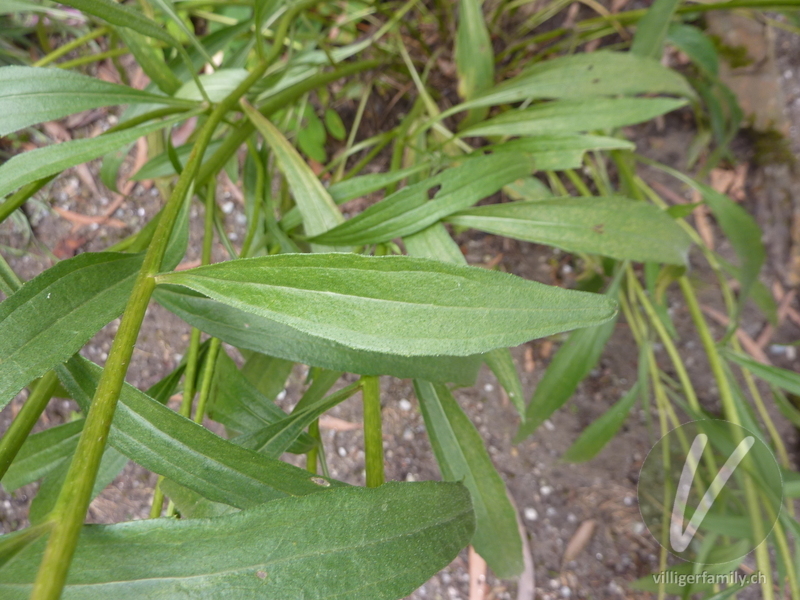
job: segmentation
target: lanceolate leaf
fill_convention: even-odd
[[[203,427],[179,415],[127,383],[123,389],[112,426],[109,442],[114,448],[139,464],[197,492],[211,500],[240,508],[246,508],[288,495],[304,495],[318,492],[328,486],[345,485],[333,480],[315,479],[326,485],[315,483],[309,473],[285,463],[245,449],[219,437]],[[59,378],[85,412],[89,408],[102,368],[84,359],[75,357],[58,369]]]
[[[83,420],[79,420],[50,428],[42,432],[31,435],[26,440],[2,480],[2,485],[8,492],[12,492],[19,488],[40,478],[50,472],[74,452],[83,426]]]
[[[622,52],[597,51],[597,52],[576,54],[538,63],[525,70],[517,76],[493,88],[479,97],[446,111],[443,116],[474,107],[514,103],[529,99],[583,99],[588,97],[648,94],[668,94],[694,98],[696,94],[686,80],[675,71],[661,65],[658,61]]]
[[[389,483],[377,489],[347,488],[332,490],[304,498],[288,498],[215,519],[137,521],[108,526],[84,525],[63,595],[71,600],[111,598],[118,600],[164,599],[182,597],[201,599],[220,598],[234,593],[236,598],[282,600],[304,596],[321,599],[390,600],[405,597],[453,559],[469,541],[475,524],[467,490],[459,484],[423,482],[407,484]],[[17,554],[0,574],[0,595],[7,600],[28,598],[45,544],[36,542]]]
[[[0,197],[1,197],[28,183],[60,172],[66,169],[99,157],[105,154],[152,132],[169,127],[174,124],[191,116],[196,113],[184,113],[183,115],[113,133],[100,135],[93,138],[81,139],[50,145],[16,155],[0,166]]]
[[[430,163],[423,163],[408,168],[390,172],[364,175],[332,184],[327,190],[336,204],[342,204],[352,199],[366,195],[398,182],[426,168],[430,168]],[[288,231],[301,224],[302,218],[296,207],[286,213],[279,223],[283,229]]]
[[[663,262],[682,265],[686,263],[691,240],[668,214],[650,204],[619,197],[589,197],[585,198],[561,198],[550,200],[506,203],[473,208],[450,216],[447,221],[460,226],[472,228],[507,237],[554,246],[570,252],[583,252],[602,255],[624,260]]]
[[[456,264],[467,264],[465,259],[458,246],[441,223],[437,223],[411,236],[404,238],[404,243],[410,256],[435,259]],[[485,361],[505,390],[512,403],[517,409],[524,421],[525,415],[525,405],[521,383],[512,357],[508,348],[498,348],[488,352],[484,356]]]
[[[253,449],[272,457],[277,458],[292,445],[304,429],[325,412],[349,398],[358,389],[358,384],[354,384],[297,410],[282,420],[261,429],[237,438],[236,442],[244,447]]]
[[[520,426],[514,441],[519,443],[532,433],[571,397],[578,385],[589,373],[597,363],[607,342],[614,330],[616,318],[601,325],[583,329],[573,332],[555,354],[543,377],[536,387],[534,394],[527,408],[525,422]],[[607,295],[612,296],[616,293],[617,286],[612,284]]]
[[[747,356],[729,351],[724,351],[726,358],[746,369],[758,377],[771,384],[796,395],[800,395],[800,374],[789,370],[763,364],[754,360]]]
[[[58,119],[67,115],[94,108],[123,104],[160,104],[192,107],[194,103],[165,96],[160,96],[126,86],[111,83],[63,69],[14,66],[0,67],[0,137],[28,126],[47,121]]]
[[[639,394],[638,384],[637,384],[617,402],[602,416],[590,424],[576,441],[563,456],[564,460],[572,462],[583,462],[594,458],[617,433],[634,405]]]
[[[494,54],[489,33],[486,24],[483,13],[481,0],[460,0],[458,26],[455,45],[455,61],[459,80],[458,91],[460,96],[467,100],[474,98],[477,94],[492,87],[494,82]],[[480,119],[485,117],[487,108],[482,110],[476,111],[468,117],[468,121],[472,119]]]
[[[121,313],[132,289],[135,276],[141,265],[142,257],[138,255],[111,253],[85,253],[56,265],[22,286],[20,290],[0,304],[0,406],[4,406],[27,384],[74,354],[98,331]]]
[[[727,196],[718,192],[709,186],[701,184],[696,184],[708,206],[731,244],[739,259],[740,282],[741,286],[739,296],[741,302],[746,299],[757,278],[766,257],[766,252],[761,238],[762,234],[761,229],[751,215]]]
[[[310,237],[323,233],[343,222],[343,218],[336,205],[317,177],[297,151],[271,122],[250,105],[244,104],[244,110],[248,117],[262,135],[271,148],[292,192],[303,219],[305,233]]]
[[[409,356],[445,355],[464,356],[522,343],[536,337],[604,322],[614,316],[616,308],[613,302],[600,296],[552,287],[502,273],[401,256],[373,257],[332,252],[328,254],[288,254],[233,261],[157,276],[157,282],[182,285],[244,311],[282,323],[307,334],[336,341],[351,348]]]
[[[166,94],[173,95],[181,86],[181,82],[167,65],[162,51],[151,44],[146,37],[131,29],[124,27],[119,27],[114,30],[120,37],[136,59],[137,63],[153,82]]]
[[[214,399],[207,412],[211,418],[235,431],[244,434],[260,430],[285,419],[289,416],[269,399],[260,393],[245,377],[225,351],[219,353],[214,374]],[[316,441],[306,434],[302,434],[299,444],[289,450],[295,453],[304,453],[316,445]],[[234,443],[249,448],[259,450],[256,446],[244,444],[241,436],[233,439]]]
[[[570,133],[619,127],[643,122],[686,105],[686,100],[667,98],[622,98],[605,98],[566,100],[560,100],[541,104],[522,110],[511,110],[466,129],[458,134],[463,137],[503,135],[512,136],[534,136],[565,133]]]
[[[349,348],[337,342],[309,335],[285,325],[227,305],[176,286],[158,287],[153,297],[163,306],[197,328],[234,346],[317,367],[366,375],[390,375],[400,378],[424,377],[429,380],[467,385],[474,384],[481,361],[481,356],[453,357],[443,356],[409,357],[391,355],[384,352],[370,352]]]
[[[660,61],[663,51],[663,44],[673,16],[681,0],[656,0],[649,9],[643,18],[638,22],[634,39],[630,50],[632,54]]]
[[[404,188],[327,233],[313,238],[316,242],[330,244],[368,244],[384,242],[397,237],[407,236],[423,229],[452,213],[466,208],[501,189],[503,185],[530,174],[533,170],[531,158],[523,154],[505,155],[489,155],[468,159],[460,166],[448,169],[419,183]],[[435,192],[435,196],[429,201],[430,192]]]
[[[146,36],[154,38],[173,46],[177,47],[181,46],[161,25],[146,17],[143,13],[123,4],[117,3],[112,0],[63,0],[62,4],[74,7],[82,12],[98,17],[113,25],[130,28]]]
[[[519,152],[528,154],[532,157],[535,168],[539,171],[556,170],[579,168],[583,165],[583,155],[590,150],[632,149],[636,148],[631,142],[618,138],[576,134],[556,134],[552,135],[539,135],[532,137],[521,138],[482,148],[481,151],[504,152]]]
[[[713,42],[702,30],[696,27],[679,23],[672,23],[668,30],[666,41],[685,53],[690,59],[708,75],[717,76],[719,69],[719,58]]]
[[[478,432],[467,416],[458,405],[446,386],[415,380],[415,389],[425,421],[426,428],[443,477],[446,481],[463,481],[471,495],[476,517],[476,531],[471,543],[498,576],[503,578],[512,577],[519,574],[523,567],[522,546],[515,511],[508,498],[504,483],[494,467]]]
[[[30,522],[35,525],[43,522],[54,507],[69,470],[71,460],[63,460],[57,464],[55,469],[44,478],[40,485],[36,496],[31,504],[28,516]],[[128,458],[111,447],[106,446],[92,490],[92,499],[96,498],[120,473],[128,463]]]

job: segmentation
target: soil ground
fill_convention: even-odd
[[[584,464],[567,464],[559,458],[586,426],[616,402],[635,380],[637,351],[626,324],[620,324],[598,365],[569,402],[524,443],[512,445],[519,419],[493,375],[484,367],[474,388],[456,390],[456,398],[475,423],[515,502],[530,540],[535,572],[536,598],[645,598],[649,595],[629,590],[626,584],[657,569],[658,546],[643,527],[636,500],[636,484],[641,463],[656,440],[643,411],[633,412],[619,434],[596,459]],[[77,228],[41,203],[29,203],[26,210],[40,245],[26,246],[26,231],[17,220],[0,225],[0,247],[18,273],[27,280],[53,263],[49,250],[62,257],[75,250],[97,250],[144,224],[158,210],[158,201],[152,191],[138,185],[114,215],[124,225]],[[386,475],[389,480],[438,480],[439,475],[410,381],[382,378]],[[791,225],[795,204],[774,200],[770,193],[777,178],[785,190],[796,184],[788,165],[755,165],[750,146],[741,142],[742,159],[751,163],[743,204],[760,220],[771,255],[762,280],[771,287],[777,281],[787,290],[791,283]],[[457,238],[470,264],[493,264],[505,271],[541,282],[572,286],[578,266],[573,257],[537,245],[472,233]],[[127,381],[144,390],[177,365],[188,342],[189,327],[156,304],[147,313]],[[91,505],[88,521],[102,523],[147,518],[156,476],[129,462],[124,472]],[[779,33],[775,41],[774,82],[781,89],[789,139],[796,157],[800,148],[800,41]],[[689,115],[677,115],[630,131],[641,153],[680,167],[694,132]],[[363,437],[360,430],[323,429],[323,439],[332,475],[354,484],[363,484]],[[717,392],[685,309],[676,299],[671,308],[680,336],[679,346],[705,407],[718,411]],[[55,183],[48,199],[53,206],[88,215],[100,214],[113,198],[101,188],[93,190],[81,173],[73,169]],[[529,343],[512,350],[528,399],[564,336]],[[467,599],[469,592],[466,552],[416,592],[412,598]],[[27,526],[27,508],[36,490],[36,483],[10,494],[0,490],[0,534]],[[800,337],[798,325],[786,321],[775,332],[765,351],[775,365],[797,370],[800,364],[790,344]],[[219,200],[226,214],[228,236],[235,245],[243,233],[242,207],[234,191],[222,189]],[[563,565],[564,550],[582,522],[595,521],[594,534],[576,559]],[[53,400],[36,430],[69,420],[76,407],[71,401]],[[117,324],[111,323],[84,350],[86,357],[103,364]],[[302,393],[305,373],[298,366],[290,378],[281,405],[288,410]],[[356,396],[330,412],[332,416],[355,424],[361,421],[360,401]],[[516,582],[498,580],[489,575],[487,598],[516,598]],[[750,305],[743,321],[745,332],[758,339],[766,320]],[[797,462],[798,432],[778,419],[793,459]],[[0,413],[0,432],[4,431],[23,403],[24,394]],[[705,285],[699,291],[702,303],[718,307],[722,305],[714,286]],[[692,257],[693,276],[697,282],[711,281],[697,256]],[[680,188],[649,170],[640,172],[647,181],[660,181],[682,195]],[[187,261],[198,258],[199,231],[194,230]],[[731,251],[723,240],[717,250],[730,257]],[[663,349],[658,351],[658,361],[669,364]],[[218,244],[214,253],[222,260],[226,254]],[[76,125],[90,130],[102,121]]]

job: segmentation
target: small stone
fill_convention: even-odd
[[[577,522],[577,517],[572,513],[568,513],[567,517],[567,521],[570,523],[574,523]]]
[[[399,401],[399,408],[403,411],[407,412],[411,410],[412,406],[411,402],[407,399],[404,398]]]
[[[285,399],[287,395],[287,390],[285,389],[283,390],[277,394],[276,399],[279,401],[281,401]]]
[[[484,385],[484,391],[488,392],[487,393],[495,391],[494,390],[494,386],[490,383],[488,383]]]
[[[340,457],[346,457],[347,455],[347,450],[343,447],[339,447],[338,449],[338,453]]]
[[[553,488],[548,485],[544,485],[540,487],[540,494],[544,497],[550,496],[553,491]]]
[[[548,419],[543,422],[545,428],[549,431],[553,431],[556,429],[554,424]]]
[[[229,202],[224,202],[221,207],[224,214],[230,214],[232,213],[234,208],[234,203],[231,201],[227,201]]]
[[[532,507],[526,507],[524,511],[524,518],[529,521],[536,521],[538,518],[538,513],[536,509]]]
[[[557,510],[553,507],[548,507],[546,510],[546,516],[550,518],[557,516]]]
[[[414,440],[415,437],[413,432],[410,428],[406,428],[403,433],[402,438],[406,441],[410,441]]]
[[[571,589],[567,586],[562,586],[560,589],[560,594],[562,598],[570,598],[572,593]]]

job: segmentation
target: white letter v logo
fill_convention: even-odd
[[[742,440],[717,474],[701,500],[699,506],[684,530],[683,525],[686,507],[692,483],[697,470],[699,460],[707,443],[708,437],[704,434],[698,434],[693,442],[682,471],[673,507],[670,526],[670,542],[675,552],[683,552],[692,540],[700,525],[722,489],[745,456],[755,443],[754,437],[749,436]]]

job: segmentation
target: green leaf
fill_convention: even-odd
[[[498,348],[485,354],[485,361],[496,377],[508,396],[509,399],[517,410],[523,422],[525,419],[525,406],[524,395],[520,378],[509,349],[507,348]]]
[[[478,97],[443,113],[444,116],[470,108],[520,102],[530,99],[585,99],[590,97],[647,94],[668,94],[693,98],[697,95],[681,75],[654,60],[623,52],[596,51],[598,52],[575,54],[537,63]]]
[[[146,17],[143,13],[123,4],[119,4],[111,0],[65,0],[61,3],[77,9],[84,13],[98,17],[113,25],[130,28],[143,35],[157,39],[171,46],[177,47],[181,45],[161,25]]]
[[[44,522],[54,507],[65,481],[72,460],[64,460],[57,464],[55,469],[44,478],[30,507],[28,517],[31,524],[36,525]],[[99,468],[91,493],[92,499],[96,498],[118,476],[128,463],[128,458],[110,447],[106,447]]]
[[[583,157],[588,150],[635,149],[634,145],[629,141],[618,138],[576,134],[559,135],[537,135],[533,137],[521,138],[482,148],[481,151],[502,152],[520,152],[528,154],[532,157],[535,168],[539,171],[549,171],[581,168],[583,164]]]
[[[563,456],[563,460],[571,462],[584,462],[594,458],[617,433],[634,405],[639,394],[638,383],[630,390],[604,414],[589,425]]]
[[[7,492],[12,492],[23,486],[33,482],[49,473],[74,452],[83,426],[83,419],[50,428],[42,432],[31,435],[25,440],[18,453],[2,480],[3,486]]]
[[[603,255],[622,260],[649,261],[682,265],[686,263],[691,240],[671,217],[653,205],[620,197],[598,197],[576,198],[567,197],[547,200],[507,203],[477,207],[450,216],[447,220],[453,224],[526,241],[554,246],[570,252],[583,252]]]
[[[240,508],[247,508],[285,496],[317,493],[326,488],[311,479],[313,475],[301,469],[243,448],[221,438],[196,423],[179,415],[132,386],[125,384],[116,410],[109,440],[110,445],[144,467],[191,489],[211,500]],[[89,408],[102,369],[89,361],[76,357],[57,369],[59,378],[85,412]],[[334,480],[323,480],[332,486],[345,485]]]
[[[327,244],[369,244],[385,242],[397,237],[403,237],[417,232],[433,224],[449,214],[466,208],[501,189],[505,184],[530,174],[533,169],[532,160],[525,155],[489,155],[468,159],[460,165],[446,170],[419,183],[407,187],[391,195],[344,223],[322,235],[311,239],[316,242]],[[434,197],[429,201],[430,192],[436,192]]]
[[[630,51],[633,55],[660,60],[663,53],[663,44],[673,16],[681,0],[656,0],[639,21]]]
[[[698,188],[720,227],[730,242],[740,261],[740,290],[739,295],[740,303],[744,301],[758,278],[759,273],[766,257],[766,251],[761,239],[762,232],[759,226],[753,218],[744,208],[737,204],[727,196],[718,192],[709,186],[697,183]]]
[[[178,520],[156,519],[106,526],[84,525],[68,577],[64,597],[77,600],[111,597],[122,600],[188,597],[208,600],[234,594],[236,598],[284,600],[310,594],[319,599],[390,600],[405,597],[451,561],[469,541],[475,524],[467,490],[459,484],[423,482],[407,484],[390,483],[376,489],[342,488],[306,497],[277,500],[245,511],[212,519]],[[9,600],[28,598],[45,544],[36,542],[17,554],[0,574],[0,595]],[[176,561],[175,550],[180,548],[180,559]]]
[[[102,159],[102,163],[99,174],[101,180],[108,189],[118,193],[117,183],[120,170],[124,163],[131,149],[133,143],[129,143],[121,147],[106,154]]]
[[[277,458],[292,445],[305,428],[327,411],[349,398],[358,388],[360,384],[356,383],[317,401],[295,410],[292,414],[282,420],[256,431],[244,435],[236,439],[236,443],[248,448],[255,450],[273,458]]]
[[[126,86],[111,83],[63,69],[14,66],[0,67],[0,137],[28,126],[47,121],[58,119],[71,114],[94,108],[124,104],[155,104],[184,106],[191,107],[193,103],[164,96],[160,96]]]
[[[119,27],[114,31],[122,40],[134,56],[137,63],[154,84],[166,94],[171,96],[180,89],[182,83],[168,66],[162,51],[152,45],[146,37],[129,28]]]
[[[420,258],[426,258],[459,265],[467,265],[467,261],[456,243],[441,223],[436,223],[414,234],[404,237],[403,241],[409,255]]]
[[[249,74],[247,69],[219,69],[212,73],[198,76],[198,80],[201,84],[212,102],[220,102],[226,98],[232,91],[236,89]],[[176,94],[176,97],[194,101],[202,101],[203,97],[199,90],[197,82],[193,80],[185,83]]]
[[[414,384],[427,431],[444,480],[449,481],[463,481],[470,492],[475,512],[476,530],[471,542],[475,549],[487,562],[498,577],[505,578],[516,576],[523,570],[522,542],[519,534],[516,513],[508,498],[505,485],[494,467],[480,435],[468,417],[458,405],[447,387],[416,380]]]
[[[325,124],[328,132],[331,136],[337,140],[342,141],[347,137],[347,131],[338,113],[334,110],[329,108],[324,113]]]
[[[277,128],[266,118],[250,105],[244,104],[244,111],[272,149],[278,164],[286,179],[302,217],[306,235],[310,237],[323,233],[343,222],[343,218],[338,208],[317,177],[294,148]],[[314,251],[325,250],[320,247]]]
[[[605,322],[616,314],[616,304],[605,297],[548,286],[502,273],[402,256],[373,257],[338,253],[324,254],[288,254],[231,261],[158,276],[156,282],[182,285],[241,310],[279,322],[307,334],[338,342],[351,348],[409,356],[449,355],[462,356],[485,352],[498,347],[516,345],[537,337]]]
[[[479,93],[491,88],[494,83],[494,54],[489,33],[486,25],[480,0],[460,0],[458,24],[456,35],[454,56],[458,78],[458,92],[461,98],[471,100]],[[483,109],[472,112],[466,119],[467,123],[484,118],[487,111]]]
[[[455,357],[442,356],[410,357],[396,356],[381,352],[369,352],[349,348],[337,342],[309,335],[282,324],[238,309],[175,286],[164,286],[156,289],[154,297],[160,304],[190,324],[207,333],[239,348],[244,348],[292,361],[336,371],[343,371],[366,375],[390,375],[400,378],[425,377],[436,382],[451,382],[461,385],[473,385],[481,362],[481,356]]]
[[[16,155],[0,166],[0,198],[26,184],[94,159],[150,133],[170,126],[193,115],[195,113],[185,113],[179,116],[113,133],[103,134],[93,138],[81,139],[50,145]]]
[[[769,383],[796,395],[800,395],[800,374],[784,369],[777,367],[765,365],[745,355],[727,350],[723,350],[724,356],[729,360],[748,370],[758,377]]]
[[[604,324],[579,330],[572,333],[558,350],[537,386],[526,411],[526,420],[520,427],[515,437],[515,442],[520,442],[531,434],[572,396],[578,385],[589,373],[597,363],[607,342],[614,330],[616,319],[612,319]]]
[[[255,386],[255,388],[269,400],[274,400],[286,386],[286,382],[292,371],[295,362],[265,355],[254,351],[247,359],[241,370],[246,379]]]
[[[365,175],[338,182],[330,186],[327,191],[338,206],[352,199],[366,195],[398,182],[411,175],[430,167],[429,163],[425,162],[415,166],[387,173],[381,173]],[[287,232],[302,223],[302,218],[298,209],[294,207],[284,215],[280,222],[281,227]]]
[[[71,259],[63,261],[23,285],[21,289],[0,304],[0,406],[5,406],[24,386],[56,365],[66,360],[86,344],[97,331],[122,313],[142,261],[141,255],[111,253],[85,253]]]
[[[251,384],[224,350],[219,353],[214,373],[214,381],[213,400],[208,409],[209,416],[214,420],[239,433],[250,433],[286,419],[288,415]],[[304,453],[316,445],[316,441],[308,435],[303,435],[297,446],[289,451],[296,453]],[[253,449],[257,448],[243,444],[244,440],[241,436],[233,439],[234,443]]]
[[[441,223],[437,223],[415,234],[404,239],[406,249],[410,256],[435,259],[455,264],[467,265],[466,261],[458,246]],[[522,387],[513,359],[508,348],[497,348],[485,354],[484,359],[503,387],[512,403],[517,409],[524,421],[525,406]]]
[[[535,136],[614,128],[643,122],[686,105],[686,100],[669,98],[633,98],[621,97],[568,100],[560,100],[539,104],[523,110],[510,110],[459,132],[459,137],[482,137],[499,135],[518,136]]]
[[[693,26],[680,23],[672,23],[669,27],[666,40],[687,55],[706,75],[717,76],[719,69],[719,58],[715,47],[711,39],[698,28]]]

